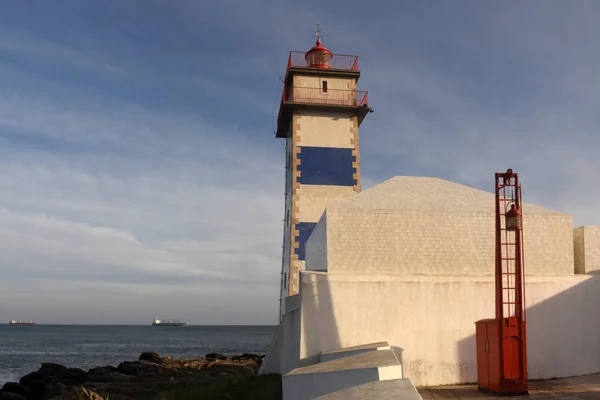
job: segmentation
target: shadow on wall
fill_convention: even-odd
[[[307,272],[301,272],[301,280],[307,279],[313,283],[301,283],[302,311],[301,337],[304,345],[304,349],[301,348],[300,361],[301,366],[313,364],[319,361],[320,353],[335,350],[341,348],[341,344],[333,301],[333,295],[329,281],[327,278],[327,273]]]
[[[527,327],[527,343],[528,375],[530,379],[545,379],[586,375],[600,372],[600,279],[600,275],[576,275],[580,277],[586,276],[587,279],[555,295],[532,306],[528,306],[526,311]],[[457,346],[461,382],[472,383],[477,381],[475,325],[473,320],[473,335],[461,340]],[[541,286],[536,289],[536,285],[548,285],[548,283],[526,283],[525,299],[529,293],[543,293]],[[496,310],[490,309],[488,318],[493,318]],[[561,286],[561,277],[557,277],[555,284]]]
[[[398,360],[401,365],[402,365],[402,355],[403,349],[397,346],[391,346],[391,348]]]

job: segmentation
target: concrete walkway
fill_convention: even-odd
[[[529,396],[516,396],[504,397],[509,400],[544,399],[579,400],[596,399],[600,399],[600,374],[571,378],[551,380],[533,381],[529,382]],[[498,400],[503,397],[483,392],[479,392],[476,385],[457,385],[455,386],[423,387],[417,389],[423,400],[442,399],[475,399],[479,400],[490,399]]]

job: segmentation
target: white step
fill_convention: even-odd
[[[327,352],[321,353],[320,360],[322,362],[324,362],[340,358],[362,353],[371,351],[386,350],[392,349],[387,341],[380,342],[368,344],[349,347]]]
[[[402,368],[397,358],[392,350],[382,350],[365,352],[292,370],[282,378],[283,392],[283,400],[311,400],[324,395],[355,386],[376,381],[390,380],[402,378]]]
[[[376,400],[423,400],[412,383],[407,377],[403,379],[398,379],[372,382],[337,391],[333,393],[316,398],[315,400],[361,400],[365,399]]]

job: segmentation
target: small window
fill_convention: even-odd
[[[286,217],[286,226],[290,225],[289,224],[290,210],[287,210]]]
[[[287,273],[284,273],[284,289],[288,288],[287,287]]]
[[[322,92],[326,93],[328,88],[327,81],[323,80],[325,81],[322,81]]]

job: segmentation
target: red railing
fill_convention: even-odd
[[[310,104],[340,105],[345,106],[362,106],[368,104],[368,92],[363,91],[336,89],[329,89],[325,92],[320,88],[293,86],[284,91],[284,96],[283,101],[288,102]]]
[[[330,65],[331,69],[338,69],[347,70],[358,71],[358,56],[351,55],[333,54],[331,58]],[[291,51],[289,56],[288,67],[309,67],[308,63],[305,57],[306,56],[306,52]]]

